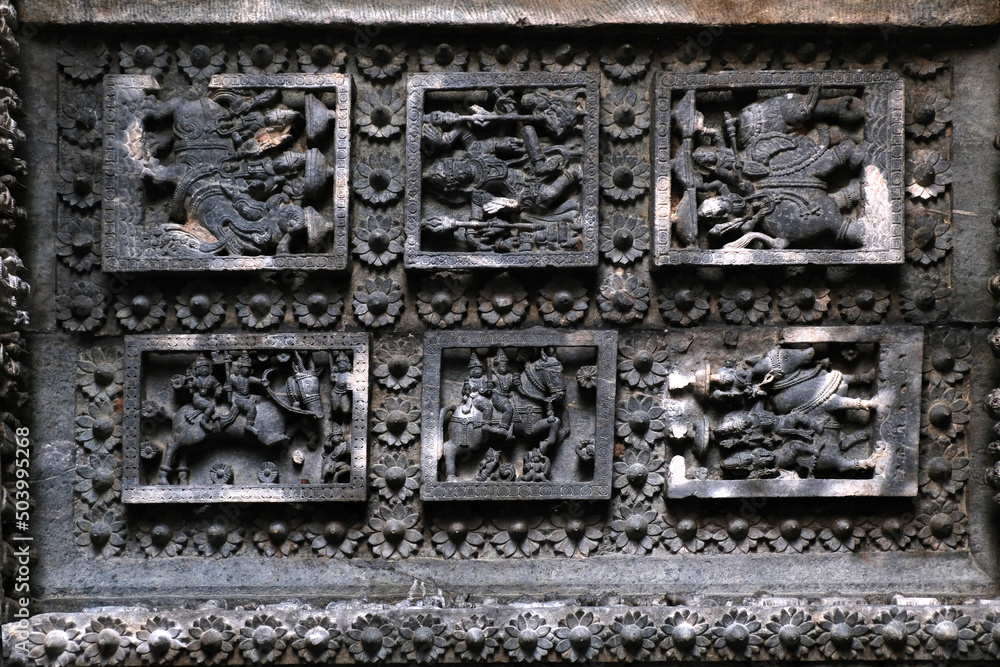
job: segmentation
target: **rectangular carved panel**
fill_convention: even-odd
[[[229,334],[126,337],[123,433],[124,469],[122,498],[127,503],[332,501],[364,499],[367,460],[368,384],[368,347],[367,334]]]
[[[504,332],[452,332],[428,333],[425,339],[422,444],[422,498],[429,500],[546,498],[557,499],[603,499],[610,498],[614,416],[614,377],[617,331],[581,331],[566,333],[536,330]]]
[[[597,75],[585,73],[557,74],[528,72],[518,73],[420,74],[409,77],[407,114],[406,241],[405,266],[415,268],[533,267],[548,266],[592,266],[597,264],[599,83]]]
[[[158,98],[156,78],[142,75],[109,75],[105,80],[105,129],[103,267],[105,271],[345,269],[348,257],[347,240],[348,181],[351,81],[344,74],[225,74],[213,76],[207,91],[198,99],[187,99],[180,93]]]
[[[668,379],[664,399],[668,438],[674,454],[670,464],[666,495],[671,498],[697,497],[720,498],[778,497],[909,496],[917,494],[917,445],[919,437],[922,336],[920,329],[895,327],[791,327],[778,330],[759,330],[735,351],[746,360],[739,364],[724,358],[728,352],[715,333],[699,333],[689,351],[690,363],[682,358]]]
[[[665,73],[658,78],[655,94],[655,263],[660,264],[881,264],[903,262],[903,84],[895,73],[862,71],[792,72],[746,71],[713,74]]]

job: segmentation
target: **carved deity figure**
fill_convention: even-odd
[[[550,460],[537,449],[532,449],[524,453],[523,462],[522,473],[520,477],[521,481],[538,482],[547,481],[550,477],[551,464]]]
[[[510,91],[493,91],[489,96],[493,101],[492,111],[473,103],[466,113],[433,111],[424,117],[423,140],[430,153],[437,155],[423,173],[424,186],[433,198],[449,207],[468,207],[467,216],[445,215],[428,217],[422,224],[429,233],[439,235],[451,233],[459,244],[478,251],[506,252],[574,248],[579,242],[580,197],[578,184],[583,177],[579,151],[562,140],[578,126],[577,91],[558,91],[541,88],[525,93],[517,101]],[[503,136],[502,129],[514,123],[520,123],[519,136]]]
[[[337,482],[342,475],[350,473],[350,463],[346,460],[347,446],[342,427],[335,423],[330,425],[330,430],[324,444],[324,453],[321,471],[321,478],[324,483]]]
[[[490,398],[493,391],[493,385],[484,375],[484,367],[478,356],[473,352],[470,356],[468,368],[468,376],[463,385],[463,398],[470,401],[479,414],[476,420],[475,427],[485,427],[490,425],[493,417],[493,405]]]
[[[331,414],[335,416],[345,416],[351,413],[351,397],[349,385],[351,370],[351,362],[347,354],[343,352],[339,352],[336,357],[331,375]]]
[[[254,435],[258,435],[258,431],[255,425],[257,414],[257,398],[250,393],[253,386],[268,387],[269,381],[252,375],[252,364],[248,353],[244,351],[241,355],[232,365],[224,389],[228,394],[231,405],[230,412],[223,421],[225,424],[232,423],[241,412],[246,415],[244,430]]]
[[[216,402],[222,391],[222,386],[218,379],[212,374],[212,364],[203,353],[191,365],[184,376],[175,379],[174,386],[178,388],[185,388],[191,392],[191,405],[197,410],[186,415],[188,422],[199,425],[205,432],[217,431],[219,427],[215,415],[217,406]]]
[[[499,349],[492,363],[493,372],[492,377],[493,390],[492,395],[492,405],[495,410],[494,414],[499,414],[497,432],[509,440],[513,437],[512,428],[512,423],[514,412],[513,394],[519,379],[517,375],[511,372],[507,356],[503,349]]]

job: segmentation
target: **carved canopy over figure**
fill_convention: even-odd
[[[475,103],[461,112],[435,110],[424,116],[422,135],[425,148],[434,158],[424,170],[423,183],[432,198],[451,209],[466,208],[468,213],[429,216],[421,225],[432,235],[451,234],[460,245],[479,251],[504,252],[576,248],[580,242],[580,182],[583,176],[578,134],[581,112],[577,100],[583,91],[541,88],[525,90],[519,97],[514,91],[493,90],[480,101],[493,106],[491,110]]]

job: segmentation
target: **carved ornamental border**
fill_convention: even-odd
[[[368,425],[368,379],[369,367],[367,334],[334,333],[324,334],[275,333],[271,334],[234,334],[143,336],[125,336],[123,424],[123,458],[122,501],[128,503],[279,502],[326,501],[345,501],[364,500],[366,494]],[[353,351],[353,369],[348,380],[348,388],[352,393],[352,423],[349,449],[351,462],[349,481],[342,483],[299,485],[276,484],[265,487],[144,485],[140,483],[142,379],[143,354],[157,352],[170,352],[226,350],[231,349],[264,350],[325,350],[348,349]]]
[[[281,255],[228,257],[167,257],[154,259],[138,256],[137,247],[142,244],[141,227],[143,205],[141,201],[142,177],[124,164],[128,158],[124,145],[136,141],[141,122],[135,113],[145,92],[161,88],[154,77],[143,75],[107,75],[104,81],[104,117],[110,120],[105,125],[104,149],[103,248],[102,269],[108,272],[165,271],[271,270],[294,269],[319,270],[344,270],[348,263],[348,217],[351,111],[352,86],[349,74],[220,74],[212,77],[208,89],[229,88],[329,89],[336,93],[336,107],[333,113],[334,136],[332,252],[326,253],[301,253]]]
[[[230,610],[209,603],[196,609],[177,608],[154,612],[137,608],[108,607],[76,613],[46,613],[2,627],[4,648],[18,664],[90,665],[284,664],[459,664],[552,663],[613,664],[656,661],[730,663],[748,661],[857,664],[861,661],[902,664],[918,661],[944,665],[951,661],[995,660],[1000,652],[1000,599],[947,605],[936,599],[894,596],[889,604],[875,604],[853,599],[757,598],[736,603],[707,600],[688,606],[648,603],[640,605],[580,605],[567,601],[525,604],[486,604],[458,607],[445,606],[442,597],[415,598],[394,606],[336,603],[320,609],[293,602]],[[102,658],[108,654],[118,657],[113,663]]]
[[[893,264],[903,262],[904,210],[904,93],[902,80],[892,71],[743,71],[712,74],[690,73],[663,73],[656,80],[654,96],[653,165],[655,184],[651,215],[654,237],[654,264],[659,266],[681,264],[708,265],[827,264]],[[866,110],[865,138],[875,146],[874,155],[868,156],[888,179],[889,228],[877,244],[855,249],[729,249],[677,248],[672,245],[673,207],[671,187],[672,92],[679,89],[740,88],[795,88],[804,86],[864,87]]]

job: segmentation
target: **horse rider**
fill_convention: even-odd
[[[493,361],[493,382],[492,405],[495,411],[499,412],[499,425],[497,431],[509,441],[513,436],[513,426],[514,408],[512,396],[520,378],[510,371],[508,358],[503,349],[499,349]]]
[[[232,423],[241,412],[246,415],[245,430],[255,436],[259,435],[255,424],[257,413],[257,407],[255,398],[251,393],[251,387],[256,386],[266,387],[269,383],[266,379],[259,378],[252,375],[252,364],[248,354],[245,350],[232,366],[232,371],[229,375],[225,387],[230,396],[231,407],[230,412],[225,419],[225,423]]]
[[[476,354],[472,352],[469,362],[469,374],[463,386],[463,398],[470,401],[480,413],[481,423],[478,419],[476,426],[488,426],[492,423],[493,411],[493,405],[490,399],[493,388],[488,379],[484,377],[484,366]]]
[[[212,375],[212,365],[208,358],[202,353],[194,362],[183,379],[183,386],[189,389],[192,393],[191,403],[198,411],[187,416],[189,423],[196,423],[207,432],[218,431],[218,426],[215,421],[216,401],[222,390],[222,386],[218,379]]]

